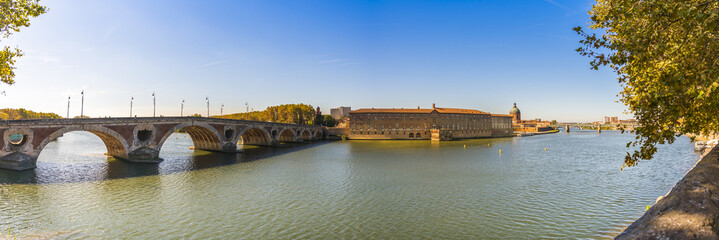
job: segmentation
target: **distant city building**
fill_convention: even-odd
[[[338,120],[344,117],[349,117],[349,112],[351,111],[351,107],[346,107],[340,106],[342,107],[334,108],[330,109],[330,115],[334,118]]]
[[[615,124],[620,122],[619,118],[616,116],[611,116],[613,117],[608,116],[604,116],[601,122],[601,124]]]
[[[603,123],[601,124],[606,124],[611,122],[611,118],[607,116],[604,116],[601,122]]]
[[[512,116],[512,125],[513,131],[518,132],[540,132],[552,130],[552,127],[550,127],[551,121],[541,121],[541,119],[529,120],[521,120],[521,111],[517,107],[515,102],[513,106],[510,110],[509,115]]]
[[[512,115],[492,114],[472,109],[438,108],[433,104],[431,109],[381,109],[360,109],[349,112],[349,125],[350,139],[422,139],[443,140],[467,138],[475,138],[499,136],[509,136],[513,135],[512,126]]]

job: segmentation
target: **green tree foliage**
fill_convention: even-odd
[[[303,104],[285,104],[283,105],[267,107],[264,111],[256,111],[245,113],[240,113],[228,114],[214,117],[223,118],[256,121],[302,124],[313,124],[313,120],[315,117],[315,110],[311,105]]]
[[[43,6],[39,5],[39,0],[0,0],[0,34],[2,34],[0,40],[7,38],[14,32],[19,32],[21,27],[28,27],[30,24],[29,17],[36,17],[46,12],[47,8]],[[15,75],[14,71],[15,58],[23,55],[19,48],[12,49],[8,46],[4,46],[0,53],[0,82],[8,84],[13,84]]]
[[[591,68],[607,67],[618,74],[618,81],[623,88],[620,94],[620,99],[634,115],[639,125],[633,130],[637,135],[635,140],[626,146],[639,146],[638,150],[628,153],[625,159],[625,166],[634,166],[641,160],[650,160],[657,149],[656,144],[673,143],[676,137],[688,133],[706,134],[719,131],[719,121],[715,113],[719,111],[719,55],[719,2],[703,0],[650,0],[646,1],[626,0],[598,0],[590,11],[590,30],[585,31],[580,26],[573,29],[582,36],[581,45],[577,50],[580,54],[591,58]]]
[[[550,124],[555,125],[557,124],[557,121],[555,120],[551,120]]]
[[[337,120],[336,120],[330,115],[323,115],[323,120],[322,125],[328,127],[335,127],[337,124]]]
[[[32,119],[50,119],[63,118],[58,115],[54,113],[46,113],[30,111],[23,108],[17,109],[12,109],[6,108],[4,109],[0,109],[0,119],[5,120],[9,120]]]
[[[190,115],[190,117],[202,117],[202,115],[198,113],[197,113]]]

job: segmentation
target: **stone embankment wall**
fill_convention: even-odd
[[[719,239],[719,147],[713,147],[697,163],[674,187],[668,194],[659,200],[640,218],[625,229],[616,239]]]

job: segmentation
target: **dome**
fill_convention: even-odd
[[[515,102],[514,105],[511,109],[510,112],[510,114],[515,114],[520,113],[520,111],[517,107]]]

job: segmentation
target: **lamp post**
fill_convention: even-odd
[[[130,108],[130,117],[132,117],[132,110],[134,97],[132,96],[131,95]]]
[[[182,118],[184,109],[184,104],[185,100],[183,98],[181,101],[181,113],[180,115]]]
[[[221,106],[221,114],[219,115],[223,115],[223,111],[224,105],[223,103]]]
[[[67,118],[69,118],[70,103],[70,101],[71,97],[69,95],[68,97],[68,101],[67,114]]]
[[[156,96],[154,90],[152,94],[153,98],[153,117],[157,116],[156,115]]]
[[[209,117],[209,97],[206,97],[207,109],[207,117]]]
[[[81,93],[81,118],[84,118],[84,90],[82,90]]]

